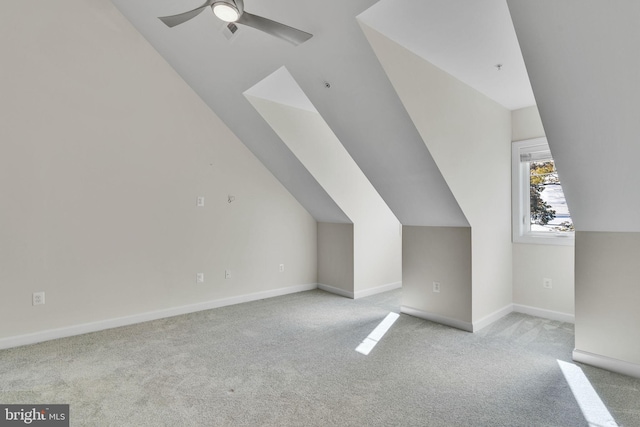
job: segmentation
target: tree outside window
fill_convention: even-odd
[[[525,243],[560,244],[573,244],[574,227],[571,219],[558,174],[545,137],[532,140],[513,142],[512,168],[513,188],[512,192],[513,206],[513,241]]]
[[[570,218],[566,203],[556,168],[553,160],[541,162],[529,162],[530,180],[530,218],[533,231],[536,225],[543,228],[537,231],[541,231],[550,229],[561,232],[574,232],[573,224]],[[543,197],[549,193],[555,193],[547,197]]]
[[[556,168],[553,160],[541,162],[529,162],[530,178],[530,212],[531,224],[540,226],[562,232],[574,232],[574,227],[570,218],[566,203]],[[554,197],[544,197],[543,194],[554,192]],[[559,221],[554,221],[558,217]],[[543,192],[547,189],[547,193]]]

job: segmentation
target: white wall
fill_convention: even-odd
[[[544,128],[537,107],[535,105],[511,111],[512,129],[512,142],[537,138],[545,137]]]
[[[300,285],[316,283],[316,223],[114,7],[108,0],[65,0],[37,3],[13,0],[0,3],[0,94],[0,193],[3,199],[0,214],[0,338],[127,316]],[[46,291],[46,305],[31,306],[31,296],[33,291]],[[204,272],[206,283],[195,285],[196,272]],[[205,207],[196,208],[196,196],[205,196]],[[232,269],[232,278],[224,280],[224,269]],[[278,273],[279,263],[285,263],[285,273]],[[236,196],[233,203],[226,202],[229,194]]]
[[[573,321],[575,310],[574,263],[574,247],[561,245],[517,244],[513,244],[513,300],[516,310],[543,317],[547,317],[559,320]],[[543,288],[543,281],[546,277],[552,280],[552,289]]]
[[[360,24],[419,132],[471,226],[472,231],[472,317],[474,322],[510,306],[512,299],[512,258],[510,218],[511,206],[510,166],[511,118],[508,110],[366,25]]]
[[[518,310],[542,316],[571,320],[574,316],[575,309],[574,246],[513,243],[513,301]],[[545,136],[543,125],[536,105],[512,111],[512,141],[526,140]],[[552,278],[552,289],[543,288],[543,278]]]
[[[315,111],[311,111],[252,96],[247,94],[249,100],[336,203],[353,222],[353,292],[356,297],[374,289],[380,290],[399,286],[402,279],[401,262],[401,235],[399,222],[361,170],[320,115]]]

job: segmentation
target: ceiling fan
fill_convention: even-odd
[[[312,34],[297,29],[275,21],[259,16],[248,13],[244,9],[243,0],[207,0],[204,4],[190,11],[175,15],[158,18],[169,27],[173,27],[189,20],[195,17],[208,7],[211,7],[215,15],[223,21],[230,23],[235,23],[249,26],[296,45],[300,44],[312,37]]]

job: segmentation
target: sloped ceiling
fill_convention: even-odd
[[[510,16],[508,7],[505,0],[470,1],[466,0],[383,0],[361,14],[358,19],[394,41],[497,102],[507,109],[512,110],[535,105],[535,100]]]
[[[347,218],[243,96],[243,92],[284,65],[400,221],[406,225],[468,226],[467,221],[359,27],[356,17],[376,4],[376,0],[303,0],[245,0],[245,7],[249,12],[276,20],[312,33],[313,38],[297,47],[250,28],[242,27],[236,37],[229,42],[221,33],[224,24],[216,19],[209,9],[190,21],[170,30],[157,17],[179,13],[199,6],[202,0],[111,0],[119,9],[214,111],[318,221],[347,222]],[[452,18],[459,15],[462,19],[452,20],[451,25],[464,29],[465,38],[476,39],[487,30],[484,26],[474,26],[469,14],[455,15],[469,1],[461,0],[398,1],[383,0],[376,6],[401,5],[403,14],[390,15],[385,22],[380,11],[376,16],[377,22],[393,23],[388,28],[409,28],[409,35],[421,45],[427,40],[448,40],[446,33],[416,39],[412,34],[426,31],[421,18],[437,12]],[[474,11],[473,16],[505,7],[505,0],[489,0],[486,7]],[[483,61],[492,80],[498,72],[494,66],[498,59],[491,58]],[[470,50],[454,44],[446,49],[453,58]],[[498,55],[505,64],[505,81],[499,82],[498,87],[506,84],[507,69],[514,70],[502,55]],[[532,102],[525,97],[520,101],[508,101],[512,107]],[[486,42],[474,44],[473,50],[489,48]],[[498,28],[511,28],[509,23]],[[442,25],[439,31],[450,28]]]
[[[640,9],[640,2],[629,0],[606,2],[599,0],[509,0],[509,5],[553,156],[556,161],[569,207],[577,230],[588,231],[640,232],[638,214],[640,210],[640,176],[637,165],[640,154]]]

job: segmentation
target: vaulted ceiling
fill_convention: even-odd
[[[533,2],[517,0],[349,0],[279,0],[245,0],[245,10],[313,33],[313,38],[297,47],[251,28],[242,27],[230,41],[221,33],[225,25],[208,9],[190,21],[171,29],[156,18],[179,13],[198,7],[202,0],[112,0],[116,6],[212,109],[318,221],[349,222],[348,218],[244,97],[243,92],[284,66],[401,222],[406,225],[468,226],[466,219],[363,34],[361,25],[369,26],[507,108],[514,109],[536,104],[526,69],[532,76],[540,110],[561,173],[567,184],[569,207],[576,212],[575,226],[587,229],[606,229],[604,215],[618,215],[621,230],[640,229],[629,215],[611,212],[621,193],[603,197],[608,202],[593,210],[584,183],[592,180],[583,166],[588,159],[605,158],[614,166],[618,154],[639,154],[627,147],[628,140],[639,133],[627,116],[638,109],[626,92],[638,90],[629,86],[630,74],[638,69],[637,56],[624,54],[638,48],[638,6],[630,0],[622,1],[611,9],[594,0],[587,5],[578,0]],[[602,116],[614,125],[611,129],[626,133],[608,144],[610,151],[600,143],[608,131],[594,128]],[[582,154],[578,164],[568,154],[585,140],[596,155]],[[297,101],[286,93],[274,92],[269,95],[286,104]],[[593,184],[600,195],[608,191],[601,175]],[[586,90],[595,78],[606,82],[597,92]],[[616,101],[623,98],[628,112],[620,115]],[[618,169],[617,178],[631,174],[630,166]],[[567,135],[575,125],[583,128],[569,141]],[[526,68],[520,48],[520,43],[525,47]],[[518,28],[519,44],[510,11]],[[616,29],[619,18],[626,24]],[[640,198],[632,205],[640,209]],[[587,112],[585,101],[594,108]],[[625,40],[617,51],[619,38]]]
[[[282,22],[313,34],[313,38],[297,47],[248,27],[242,27],[230,42],[222,33],[224,26],[208,9],[190,21],[173,28],[166,27],[157,17],[175,14],[200,6],[200,0],[112,0],[121,11],[213,110],[318,221],[347,222],[347,218],[244,97],[242,93],[284,65],[401,222],[407,225],[469,225],[362,32],[358,18],[417,53],[432,57],[438,67],[451,69],[455,76],[511,108],[533,104],[532,97],[505,2],[501,0],[486,1],[483,7],[460,14],[468,3],[462,0],[432,1],[358,0],[297,1],[293,0],[245,1],[245,10]],[[446,18],[451,23],[424,33],[425,23],[434,25]],[[467,58],[467,62],[445,60],[456,57],[455,50]],[[476,70],[465,75],[464,69]],[[496,64],[503,64],[499,72]]]

